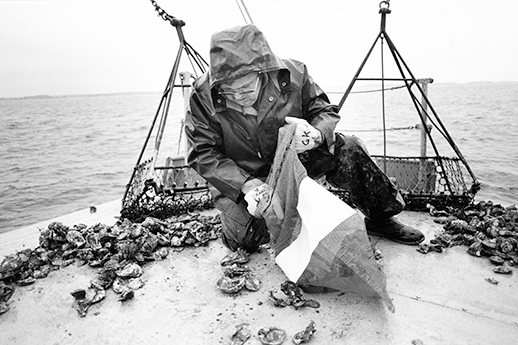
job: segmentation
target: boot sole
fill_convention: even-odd
[[[388,239],[389,240],[399,243],[409,245],[417,245],[424,241],[425,238],[423,237],[422,239],[413,241],[406,241],[391,237],[390,237],[385,234],[375,232],[371,231],[367,231],[367,232],[368,235],[372,235]]]

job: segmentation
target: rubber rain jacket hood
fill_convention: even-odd
[[[211,87],[224,82],[232,81],[252,72],[261,72],[265,73],[280,69],[285,67],[284,63],[272,52],[262,32],[254,25],[246,25],[219,32],[213,34],[211,41],[210,54],[210,83]]]

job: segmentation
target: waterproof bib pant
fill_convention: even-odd
[[[298,155],[306,168],[310,177],[317,178],[324,176],[330,184],[348,192],[351,203],[361,211],[364,215],[372,220],[385,219],[400,213],[406,204],[395,186],[370,157],[363,142],[355,136],[347,136],[337,133],[336,138],[334,156],[319,149]],[[222,240],[225,246],[234,251],[238,248],[242,248],[253,253],[262,244],[268,243],[270,237],[264,220],[255,218],[248,213],[246,203],[243,198],[237,203],[225,197],[212,187],[211,190],[216,208],[221,211],[222,229]]]

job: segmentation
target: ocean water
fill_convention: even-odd
[[[136,93],[130,94],[89,95],[44,98],[0,99],[0,156],[2,164],[0,171],[0,232],[5,232],[68,213],[117,199],[121,199],[149,130],[161,97],[160,93]],[[518,83],[473,83],[469,84],[429,84],[428,96],[435,110],[482,185],[482,189],[477,195],[477,200],[490,200],[507,206],[518,201],[518,99]],[[384,150],[390,155],[403,156],[417,156],[420,152],[419,146],[420,136],[419,130],[387,130],[385,149],[383,143],[383,120],[380,93],[354,93],[349,96],[341,111],[342,119],[337,128],[347,134],[353,134],[363,139],[372,154],[382,154]],[[385,92],[385,127],[391,129],[412,126],[420,122],[406,91],[400,89]],[[181,139],[181,122],[183,111],[182,93],[175,92],[158,161],[162,162],[166,156],[178,155]],[[436,141],[442,155],[450,156],[449,146]],[[143,158],[149,158],[154,147],[153,135]],[[329,92],[331,100],[337,103],[341,97],[339,93]],[[469,186],[471,180],[465,176]]]

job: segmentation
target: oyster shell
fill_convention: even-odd
[[[97,276],[93,281],[93,283],[105,289],[110,288],[117,276],[115,270],[111,269],[103,269]]]
[[[223,270],[223,274],[228,277],[232,278],[250,273],[252,273],[251,272],[250,268],[244,265],[240,265],[235,263],[230,266],[225,266]]]
[[[118,294],[122,293],[126,287],[126,285],[123,279],[119,277],[117,277],[114,281],[111,287],[112,287],[113,291]]]
[[[283,330],[274,326],[266,328],[261,328],[258,332],[258,337],[262,344],[267,345],[279,345],[283,343],[287,336],[286,331]]]
[[[224,276],[218,280],[217,285],[218,289],[219,289],[228,294],[234,294],[239,292],[245,285],[245,278],[243,277],[231,278]]]
[[[318,301],[314,300],[305,300],[304,307],[308,307],[317,309],[320,308],[320,303]]]
[[[494,255],[494,256],[489,257],[489,259],[493,264],[498,265],[502,265],[505,261],[502,257]]]
[[[273,291],[269,291],[269,299],[273,302],[274,306],[279,307],[291,306],[297,309],[304,307],[319,308],[321,304],[317,301],[313,300],[306,300],[302,293],[302,289],[296,284],[290,281],[287,281],[281,284],[281,290],[287,295],[287,299],[278,298],[273,295]]]
[[[135,263],[130,263],[123,267],[121,270],[117,271],[117,276],[124,278],[132,278],[139,277],[141,276],[143,272],[141,266]]]
[[[221,261],[221,265],[224,266],[228,266],[234,264],[234,263],[239,264],[243,264],[247,263],[250,259],[250,254],[241,248],[239,248],[234,252],[232,252],[225,256]]]
[[[246,326],[246,324],[242,324],[242,325],[235,326],[238,328],[235,333],[231,336],[230,343],[230,345],[243,345],[250,338],[252,333],[251,332]]]
[[[272,301],[274,306],[277,307],[285,307],[288,305],[284,299],[276,297],[273,293],[273,291],[269,291],[268,299]]]
[[[72,230],[68,232],[66,236],[67,241],[73,244],[74,244],[75,247],[80,248],[84,246],[86,242],[85,238],[82,235],[79,231],[75,230]]]
[[[497,285],[499,283],[496,279],[492,278],[485,278],[486,281],[492,284]]]
[[[82,289],[77,289],[69,293],[77,300],[84,299],[86,295],[86,290]]]
[[[12,277],[17,274],[23,271],[25,267],[28,263],[31,255],[31,249],[25,249],[25,250],[18,252],[15,254],[7,255],[4,259],[0,265],[0,280]]]
[[[161,260],[165,259],[168,255],[169,254],[169,250],[167,248],[163,247],[161,247],[153,253],[154,260]]]
[[[125,288],[121,293],[118,299],[119,301],[123,302],[133,298],[134,296],[134,292],[133,290],[129,288]]]
[[[6,312],[10,309],[9,305],[4,302],[1,302],[0,300],[0,314],[2,314]]]
[[[18,285],[22,286],[26,286],[34,283],[36,279],[35,277],[30,276],[23,279],[18,280],[17,283]]]
[[[130,278],[127,283],[127,287],[131,289],[132,290],[137,290],[141,288],[145,285],[144,281],[140,278]]]
[[[90,234],[86,235],[86,241],[90,247],[91,248],[94,250],[98,250],[102,248],[101,243],[100,245],[99,237],[97,233],[88,233]]]
[[[75,299],[73,306],[77,311],[80,316],[82,317],[86,316],[88,310],[91,305],[97,303],[102,300],[105,296],[105,290],[93,284],[86,289],[78,289],[71,292],[71,294]]]
[[[261,281],[250,274],[247,274],[245,277],[245,288],[250,291],[254,292],[259,290],[261,285]]]
[[[0,281],[0,302],[7,302],[11,297],[14,291],[14,288],[11,286],[4,283]]]
[[[512,272],[512,270],[503,266],[497,266],[493,268],[493,272],[501,274],[511,274]]]
[[[452,220],[444,226],[445,230],[449,230],[452,233],[474,232],[474,228],[473,230],[470,225],[464,220],[454,219],[456,220]]]
[[[304,331],[297,332],[292,338],[292,340],[296,345],[306,342],[308,342],[313,335],[316,331],[316,325],[315,323],[312,319]]]

